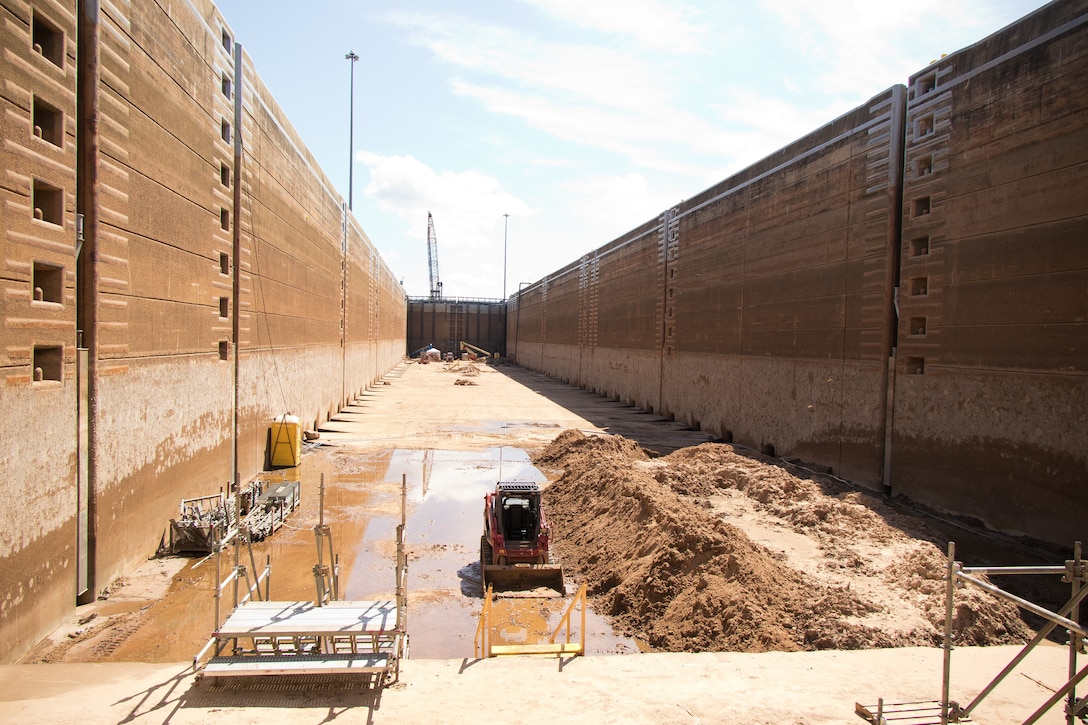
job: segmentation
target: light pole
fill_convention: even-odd
[[[507,264],[507,229],[509,213],[504,213],[504,257],[503,280],[503,292],[502,297],[505,302],[506,299]]]
[[[350,106],[349,113],[349,210],[352,210],[353,174],[353,117],[354,103],[353,105],[354,67],[355,63],[359,60],[359,56],[352,51],[344,56],[351,62],[350,85],[349,102]]]

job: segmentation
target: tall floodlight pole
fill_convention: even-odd
[[[349,191],[348,208],[352,211],[353,181],[353,118],[354,102],[353,104],[354,68],[355,62],[359,60],[359,56],[352,51],[344,56],[351,62],[350,85],[349,102],[350,106],[349,115]]]
[[[502,299],[506,300],[507,263],[507,229],[509,213],[504,213],[504,256],[503,279],[503,290]]]

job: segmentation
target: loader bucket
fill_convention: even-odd
[[[492,585],[495,596],[536,598],[559,597],[565,596],[563,569],[561,565],[520,564],[516,565],[487,565],[482,568],[483,590]]]

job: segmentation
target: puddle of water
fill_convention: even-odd
[[[394,450],[383,482],[370,500],[374,507],[366,532],[346,581],[344,599],[393,598],[395,543],[395,528],[400,519],[400,482],[403,476],[407,483],[407,514],[406,537],[409,556],[408,586],[409,596],[408,620],[413,658],[458,658],[472,656],[473,639],[482,607],[478,564],[484,497],[500,479],[544,482],[546,478],[533,466],[524,450],[507,446],[476,451],[421,450]],[[495,606],[493,642],[508,644],[546,641],[567,606],[566,600],[556,599],[499,599]],[[608,622],[589,610],[586,619],[586,647],[589,654],[639,652],[637,641],[614,634]]]

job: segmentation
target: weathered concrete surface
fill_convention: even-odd
[[[231,482],[235,350],[238,355],[238,474],[243,480],[264,468],[270,420],[284,413],[298,415],[306,427],[317,427],[399,361],[405,350],[404,292],[245,58],[238,88],[230,27],[209,0],[179,5],[103,0],[99,16],[99,78],[91,93],[98,101],[98,223],[89,229],[83,258],[98,282],[76,289],[76,212],[75,179],[82,156],[77,156],[76,2],[0,0],[0,43],[6,57],[0,99],[3,173],[0,177],[0,316],[0,373],[0,459],[7,473],[0,487],[3,499],[17,504],[0,511],[0,662],[16,658],[76,605],[78,549],[90,552],[88,597],[153,552],[181,498],[212,493]],[[86,391],[76,385],[77,345],[91,347]],[[91,503],[88,529],[77,529],[77,511]],[[236,165],[233,144],[240,131],[244,156]],[[32,47],[30,37],[46,37],[42,53]],[[241,98],[243,121],[236,129],[235,102]],[[86,440],[79,438],[79,414],[86,415]],[[58,37],[56,54],[44,28]]]
[[[839,475],[1005,529],[1065,544],[1083,536],[1088,505],[1082,491],[1088,455],[1088,164],[1088,1],[1054,2],[976,45],[952,54],[824,127],[525,289],[511,299],[508,332],[519,364],[626,400],[739,443],[829,467]]]
[[[1084,538],[1088,504],[1083,494],[1084,469],[1088,466],[1088,110],[1088,2],[1057,2],[999,33],[943,59],[911,77],[904,186],[903,235],[891,489],[943,509],[968,513],[995,527],[1065,542]]]
[[[0,320],[0,466],[5,471],[0,483],[0,642],[0,661],[6,661],[5,653],[34,641],[55,626],[58,614],[75,606],[77,479],[75,353],[75,143],[76,83],[73,2],[4,2],[0,8],[0,52],[4,56],[0,96]],[[42,50],[32,47],[36,27]]]

